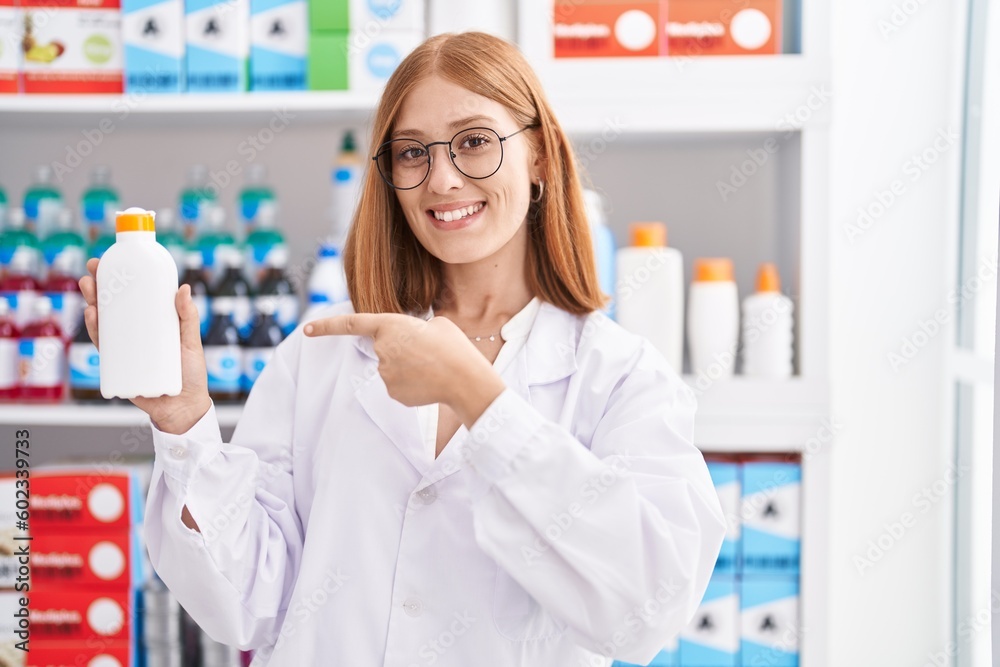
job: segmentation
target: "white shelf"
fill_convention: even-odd
[[[43,126],[61,127],[91,126],[99,129],[101,121],[132,126],[186,125],[199,126],[212,122],[227,123],[268,123],[274,117],[291,122],[320,122],[365,121],[376,105],[377,94],[346,91],[292,91],[271,93],[196,94],[52,95],[14,95],[0,96],[0,121],[6,126]]]
[[[748,452],[801,452],[809,438],[815,437],[824,417],[825,397],[820,386],[811,385],[800,380],[782,381],[766,381],[736,378],[716,383],[700,395],[696,424],[696,442],[703,451]],[[130,404],[86,404],[65,403],[46,405],[11,404],[0,406],[0,424],[18,427],[42,426],[68,428],[126,428],[148,424],[146,414]],[[221,427],[234,427],[242,413],[243,405],[216,405],[216,411]],[[689,384],[696,386],[693,378],[687,377]]]

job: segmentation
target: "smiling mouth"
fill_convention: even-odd
[[[463,219],[479,212],[486,204],[481,202],[473,205],[449,211],[438,211],[430,210],[429,212],[437,220],[443,222],[451,222]]]

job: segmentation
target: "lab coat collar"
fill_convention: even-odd
[[[547,302],[542,302],[533,326],[523,347],[502,375],[505,384],[531,404],[530,387],[559,381],[573,374],[577,367],[576,362],[577,324],[575,316]],[[390,398],[376,367],[372,367],[369,379],[355,392],[360,404],[372,420],[390,439],[414,468],[421,473],[423,479],[418,489],[440,480],[464,467],[465,461],[454,445],[446,447],[434,461],[428,461],[423,446],[416,410]],[[377,362],[371,336],[355,337],[355,345],[364,354]]]

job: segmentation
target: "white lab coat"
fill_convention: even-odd
[[[415,411],[388,397],[370,337],[304,337],[300,327],[283,341],[255,384],[230,443],[223,443],[213,408],[183,436],[153,430],[155,464],[144,518],[152,566],[196,622],[216,641],[256,650],[253,667],[414,667],[585,667],[609,665],[614,658],[645,665],[692,617],[709,580],[726,527],[702,454],[693,445],[694,394],[647,341],[627,332],[599,312],[578,317],[543,302],[526,343],[502,374],[507,387],[468,432],[464,426],[436,460],[427,458]],[[179,519],[185,503],[203,532],[189,530]],[[322,315],[352,312],[350,304],[338,304]]]

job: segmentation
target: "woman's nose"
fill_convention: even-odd
[[[451,189],[463,187],[464,183],[463,175],[456,168],[450,157],[450,147],[446,145],[430,147],[431,155],[430,171],[428,175],[428,190],[441,195]],[[435,148],[440,148],[437,154],[432,153]]]

